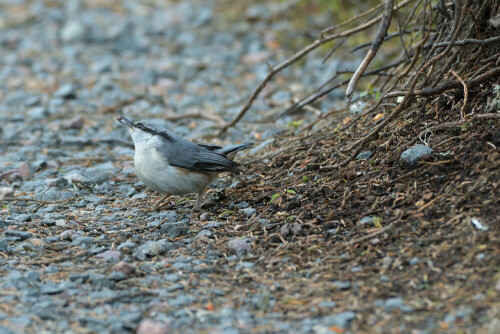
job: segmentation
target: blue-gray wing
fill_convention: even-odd
[[[220,148],[220,146],[204,144],[198,145],[176,135],[165,132],[162,137],[164,143],[159,150],[166,159],[170,165],[177,167],[184,168],[193,171],[234,171],[238,169],[239,164],[227,158],[225,154],[221,152],[217,152]]]

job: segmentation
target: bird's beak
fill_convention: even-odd
[[[118,117],[117,115],[117,121],[124,125],[125,125],[131,129],[134,130],[134,126],[132,122],[124,116],[123,115],[119,115]]]

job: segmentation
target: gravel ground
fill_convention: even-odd
[[[274,120],[268,118],[289,104],[295,92],[300,96],[302,90],[325,79],[337,66],[336,60],[321,66],[321,58],[310,57],[302,66],[285,71],[279,80],[269,85],[244,121],[221,138],[212,138],[216,127],[235,116],[251,92],[269,71],[265,61],[276,64],[290,54],[279,45],[276,35],[291,34],[287,20],[278,18],[287,9],[271,3],[248,6],[236,21],[222,4],[211,1],[125,1],[119,4],[112,1],[18,1],[3,2],[0,6],[0,41],[2,48],[0,79],[2,83],[0,110],[1,125],[0,196],[3,205],[0,217],[0,333],[39,332],[154,333],[207,331],[213,333],[264,332],[323,332],[332,325],[347,329],[355,314],[348,311],[315,318],[293,319],[276,309],[274,293],[283,289],[278,283],[269,286],[236,284],[254,274],[258,258],[252,255],[249,240],[234,238],[223,240],[224,248],[217,247],[219,231],[224,229],[225,218],[212,217],[209,212],[193,215],[165,209],[161,212],[148,212],[149,200],[155,199],[136,178],[133,168],[133,145],[126,131],[113,120],[121,112],[135,119],[151,119],[185,137],[217,143],[256,141],[260,144],[251,154],[264,150],[274,135],[290,130],[291,115]],[[233,197],[229,204],[248,218],[255,214],[255,209]],[[218,181],[216,195],[236,180],[254,176],[243,175]],[[327,109],[339,96],[333,96],[318,108]],[[320,307],[330,309],[336,304],[325,299]],[[314,114],[303,114],[301,119],[308,119]],[[294,81],[291,94],[289,79]],[[228,276],[227,283],[218,279]]]
[[[330,147],[344,145],[375,122],[368,118],[344,132],[331,131],[330,119],[323,120],[323,131],[298,133],[297,128],[316,120],[318,113],[345,107],[343,92],[336,91],[300,114],[280,114],[295,100],[322,84],[338,69],[353,69],[362,53],[341,61],[334,59],[322,64],[327,49],[314,53],[279,74],[264,90],[244,119],[219,138],[216,129],[235,116],[270,69],[294,53],[333,21],[327,14],[307,14],[298,29],[289,13],[298,0],[241,4],[218,0],[214,1],[9,0],[0,2],[0,83],[0,334],[7,333],[352,333],[424,333],[455,332],[500,333],[499,307],[497,196],[491,195],[498,186],[498,120],[461,128],[459,137],[439,138],[440,145],[415,145],[400,152],[394,147],[419,133],[417,125],[429,121],[423,113],[409,115],[413,120],[398,140],[381,133],[346,169],[328,171],[322,168],[333,163]],[[213,202],[196,214],[189,213],[196,196],[172,197],[159,213],[149,209],[159,197],[138,181],[133,168],[133,145],[126,129],[115,121],[119,112],[135,120],[148,120],[195,141],[224,144],[254,141],[256,147],[238,154],[245,170],[239,175],[223,175],[205,195]],[[452,119],[458,112],[445,110],[442,117]]]

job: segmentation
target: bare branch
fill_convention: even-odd
[[[243,107],[236,117],[231,121],[223,126],[220,131],[219,135],[225,132],[230,127],[234,126],[245,114],[250,108],[254,101],[268,82],[280,71],[301,59],[303,57],[323,44],[339,38],[352,35],[369,28],[381,20],[383,16],[381,15],[357,27],[337,34],[326,36],[323,32],[320,38],[313,43],[301,50],[292,57],[282,62],[282,63],[275,67],[268,74],[253,93],[248,101]],[[393,8],[393,11],[398,10],[416,0],[404,0]],[[331,31],[328,28],[327,31]]]
[[[454,46],[460,46],[473,44],[480,45],[486,45],[492,43],[499,42],[500,40],[500,36],[496,36],[491,38],[482,40],[476,39],[470,39],[460,40],[453,43]],[[445,47],[450,43],[448,42],[443,42],[441,43],[437,43],[436,42],[435,47],[439,48],[441,47]]]
[[[355,87],[360,77],[376,54],[386,35],[391,22],[394,2],[393,0],[385,0],[385,5],[383,17],[375,38],[371,46],[371,48],[349,82],[346,92],[346,97],[350,103],[352,96]]]
[[[353,143],[349,148],[350,149],[357,147],[357,149],[346,159],[338,164],[322,167],[324,169],[333,169],[345,166],[354,159],[356,155],[360,152],[363,146],[383,128],[399,115],[410,102],[413,101],[414,96],[412,94],[419,79],[422,75],[425,72],[448,53],[457,37],[459,32],[460,32],[465,15],[465,9],[467,6],[468,0],[466,0],[464,5],[461,4],[461,0],[456,0],[455,17],[452,28],[448,36],[450,43],[442,52],[436,55],[428,61],[420,68],[411,81],[409,90],[406,93],[403,100],[391,113],[391,114],[373,128],[367,135]]]
[[[447,81],[442,84],[436,87],[426,89],[416,90],[412,91],[412,95],[421,96],[430,96],[439,94],[451,89],[458,88],[462,87],[460,81]],[[479,85],[485,81],[500,75],[500,67],[496,67],[472,79],[469,79],[466,83],[468,87],[473,87]],[[406,95],[407,91],[397,91],[387,94],[387,97],[394,97]]]
[[[468,99],[468,93],[469,91],[467,85],[463,79],[459,76],[458,75],[455,71],[451,70],[452,75],[456,77],[463,86],[464,88],[464,99],[462,107],[460,111],[461,116],[462,120],[464,120],[466,116],[465,114],[465,110]]]

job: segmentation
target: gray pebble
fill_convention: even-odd
[[[238,263],[236,267],[236,269],[252,269],[255,265],[255,263],[246,261],[241,261],[243,262]]]
[[[381,275],[380,277],[380,281],[386,283],[390,282],[390,278],[386,275]]]
[[[196,236],[199,237],[204,236],[211,237],[212,235],[212,231],[208,230],[209,229],[205,229],[203,230],[199,232],[198,232]]]
[[[191,270],[192,266],[190,263],[184,262],[177,262],[173,264],[172,263],[172,267],[180,270]]]
[[[97,184],[101,184],[109,180],[110,175],[114,175],[119,170],[111,162],[107,162],[84,170],[83,175],[83,183],[91,185]]]
[[[93,237],[83,236],[78,236],[73,240],[71,244],[74,246],[83,246],[87,247],[91,245],[95,242],[95,239]]]
[[[45,191],[37,194],[36,198],[43,201],[59,201],[69,199],[75,196],[71,192],[65,191],[61,191],[54,188],[50,188]]]
[[[386,270],[391,267],[392,263],[393,265],[394,259],[392,257],[388,256],[387,256],[383,258],[382,263],[383,268]]]
[[[231,239],[228,243],[228,248],[239,254],[242,253],[249,252],[252,250],[251,246],[247,240],[245,239],[237,238],[235,239]]]
[[[59,236],[55,235],[42,239],[47,243],[52,243],[57,242],[61,240]]]
[[[476,255],[476,260],[481,261],[485,259],[486,257],[487,256],[483,253],[480,253]]]
[[[374,223],[374,218],[370,216],[365,216],[360,219],[359,224],[373,225]]]
[[[57,294],[65,290],[66,288],[66,286],[63,281],[61,284],[57,284],[51,283],[43,284],[41,288],[41,293],[44,294],[50,295]]]
[[[356,160],[366,160],[370,158],[374,154],[370,151],[365,151],[360,153],[356,156]]]
[[[32,107],[40,103],[41,101],[41,97],[37,96],[34,96],[27,98],[25,102],[25,106],[28,107]]]
[[[117,250],[121,250],[125,248],[131,250],[135,248],[137,244],[130,240],[128,240],[120,244],[117,248]]]
[[[162,234],[166,234],[169,237],[173,239],[187,234],[189,230],[189,225],[190,219],[187,219],[187,218],[180,221],[171,223],[169,222],[165,223],[161,226],[160,231]]]
[[[124,273],[117,271],[113,271],[108,275],[108,279],[112,281],[121,281],[127,279],[127,275],[124,274]]]
[[[17,221],[24,222],[26,222],[31,221],[36,219],[40,219],[40,216],[36,214],[21,214],[15,217]]]
[[[181,293],[183,294],[178,294],[177,297],[172,299],[168,300],[169,305],[173,307],[180,307],[187,306],[195,302],[196,300],[196,298],[192,296],[188,295]]]
[[[240,202],[236,204],[236,208],[240,209],[244,209],[249,207],[249,204],[245,201],[241,201],[243,202]]]
[[[100,274],[91,273],[88,278],[89,282],[97,288],[99,289],[106,288],[112,288],[114,285],[114,283],[104,275]]]
[[[84,273],[80,274],[70,274],[69,276],[69,280],[72,282],[77,282],[81,283],[86,282],[89,278],[89,273]]]
[[[356,273],[356,272],[360,272],[364,269],[363,268],[362,266],[356,266],[352,268],[351,267],[351,272]]]
[[[251,217],[256,214],[256,209],[255,209],[251,207],[247,207],[249,208],[241,209],[239,210],[244,213],[247,217]]]
[[[48,117],[50,114],[47,108],[41,106],[37,106],[29,109],[27,113],[28,117],[32,120],[42,120]]]
[[[157,224],[171,222],[176,222],[178,218],[178,214],[175,211],[171,210],[169,211],[161,212],[161,213],[152,217],[148,219],[148,222],[156,222]]]
[[[0,252],[4,253],[8,253],[8,242],[6,238],[1,238],[0,236]]]
[[[32,233],[24,231],[19,231],[13,230],[15,231],[5,231],[4,235],[5,237],[9,237],[15,239],[15,241],[19,241],[28,239],[32,237]]]
[[[322,308],[334,308],[336,305],[336,303],[332,301],[322,301],[318,303],[318,306]]]
[[[154,256],[162,254],[164,252],[165,248],[161,242],[152,241],[148,241],[144,246],[143,250],[144,254],[151,255],[149,256]]]
[[[33,270],[29,270],[25,275],[25,279],[29,282],[31,283],[35,283],[39,281],[40,281],[40,275],[37,271]]]
[[[343,311],[345,312],[341,312],[334,315],[324,317],[321,321],[324,325],[329,326],[336,326],[340,328],[345,329],[349,328],[350,326],[351,321],[356,317],[355,313],[351,311]]]
[[[200,217],[200,221],[206,221],[210,219],[211,217],[210,213],[206,212],[205,212],[201,214]]]
[[[146,193],[142,192],[137,194],[136,194],[132,196],[132,199],[137,200],[145,199],[149,197],[148,196]]]
[[[96,257],[101,258],[107,260],[111,260],[118,261],[122,256],[121,252],[119,251],[110,250],[108,251],[107,251],[97,254]]]
[[[433,149],[426,145],[422,144],[417,144],[404,151],[401,155],[400,158],[401,163],[406,166],[415,166],[418,162],[421,159],[431,155],[433,153]]]
[[[179,283],[177,284],[172,285],[167,288],[167,291],[170,292],[180,291],[185,289],[185,286],[182,284]]]
[[[165,278],[166,281],[170,282],[174,282],[174,283],[179,281],[181,279],[180,275],[176,274],[165,274],[164,278]]]
[[[75,41],[82,40],[85,38],[86,34],[86,28],[81,22],[77,21],[67,21],[63,26],[60,31],[60,37],[63,42],[71,42]]]
[[[59,272],[59,268],[58,267],[53,265],[50,265],[44,268],[44,273],[48,274],[55,273]]]
[[[351,285],[351,283],[347,281],[335,281],[333,282],[337,287],[338,289],[342,290],[346,290],[350,289]]]
[[[218,228],[222,226],[224,224],[220,222],[212,222],[205,224],[203,227],[203,229],[207,229]]]
[[[14,327],[18,330],[16,332],[24,332],[32,324],[32,320],[30,316],[24,315],[23,316],[13,317],[12,316],[9,320],[10,322],[16,326]],[[9,334],[10,331],[5,332]],[[1,330],[3,328],[1,327],[0,327]],[[13,333],[15,333],[14,332],[10,332]]]
[[[175,249],[176,245],[175,243],[170,243],[166,240],[163,239],[158,241],[149,241],[142,245],[137,248],[133,255],[139,260],[143,261],[149,256],[155,256],[163,254],[166,250]]]
[[[403,299],[399,297],[394,297],[396,298],[389,298],[385,300],[385,308],[389,310],[392,309],[397,309],[401,308],[404,304],[404,303]]]
[[[393,297],[395,298],[389,298],[385,300],[377,300],[373,302],[374,306],[379,307],[384,307],[386,311],[391,311],[397,309],[401,310],[403,312],[410,312],[414,309],[410,306],[405,305],[405,304],[402,298],[398,297]]]
[[[70,84],[63,84],[55,93],[54,91],[54,96],[60,98],[69,99],[74,98],[76,97],[74,85]]]

